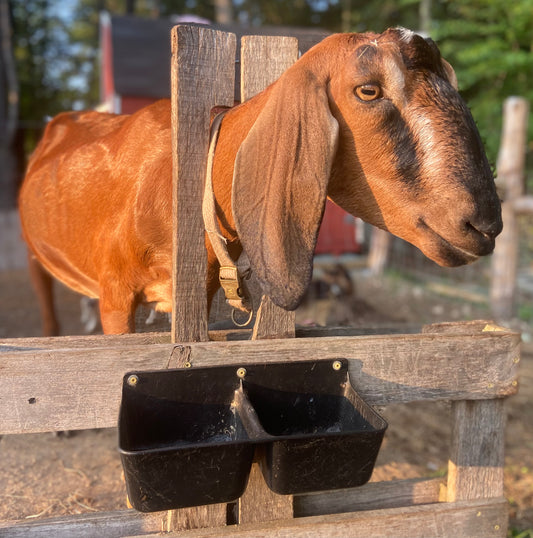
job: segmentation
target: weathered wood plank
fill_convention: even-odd
[[[439,501],[441,487],[446,483],[446,479],[423,479],[396,480],[370,483],[357,488],[337,490],[335,491],[298,495],[294,497],[294,517],[303,517],[369,510],[403,507],[424,504],[435,503]]]
[[[459,401],[453,403],[453,416],[452,445],[448,471],[447,501],[451,501],[501,497],[503,493],[504,439],[506,416],[503,400],[488,400],[486,401]]]
[[[520,353],[520,334],[501,331],[471,335],[451,334],[430,334],[292,339],[190,343],[190,362],[194,367],[257,362],[277,362],[291,360],[325,360],[342,357],[350,360],[350,377],[356,389],[373,406],[419,400],[477,400],[510,395],[517,391],[517,372]],[[46,339],[29,339],[23,347],[18,339],[0,340],[0,434],[116,426],[120,401],[122,377],[127,371],[159,369],[171,362],[176,344],[133,345],[130,338],[114,337],[115,346],[86,348],[82,347],[46,349]]]
[[[496,238],[496,245],[491,260],[491,276],[490,297],[491,313],[497,320],[509,320],[514,316],[516,305],[516,281],[518,268],[519,242],[519,226],[517,217],[511,200],[502,202],[502,217],[504,224],[503,232]]]
[[[263,296],[260,306],[258,310],[255,323],[253,329],[252,340],[282,338],[291,338],[295,337],[295,313],[284,310],[273,303],[268,296]]]
[[[161,525],[161,518],[162,512],[157,512],[150,514],[141,514],[133,510],[128,511],[102,512],[33,520],[11,521],[0,522],[0,537],[19,538],[26,538],[30,535],[34,538],[87,538],[91,537],[106,538],[120,538],[127,535],[134,535],[152,533],[158,533],[162,530]]]
[[[217,504],[207,505],[171,510],[162,516],[162,530],[166,532],[179,531],[185,531],[189,529],[197,529],[222,527],[226,525],[227,510],[225,502]]]
[[[245,101],[261,91],[275,80],[298,59],[298,42],[296,38],[257,36],[243,36],[241,43],[241,100]],[[270,490],[264,480],[258,464],[253,463],[245,493],[237,502],[239,523],[256,523],[281,519],[293,518],[292,496],[278,495]],[[282,309],[274,304],[268,296],[263,296],[257,314],[252,335],[253,340],[280,338],[293,338],[295,334],[295,314]]]
[[[259,466],[257,463],[253,463],[251,470],[248,484],[246,490],[237,503],[238,515],[238,523],[243,524],[262,523],[266,521],[272,521],[282,519],[289,519],[293,517],[293,507],[292,496],[288,495],[279,495],[270,490],[266,484]]]
[[[479,334],[485,332],[492,332],[496,330],[508,331],[505,328],[496,326],[492,320],[475,320],[458,323],[456,322],[443,322],[430,324],[422,326],[422,332],[429,334],[433,333],[446,334],[461,334],[465,335],[474,334]]]
[[[52,536],[60,538],[75,538],[87,536],[96,536],[104,538],[111,538],[118,536],[161,532],[161,512],[150,514],[142,514],[134,510],[112,511],[34,520],[0,522],[0,536],[9,536],[13,538],[25,538],[29,535],[46,538]],[[371,483],[363,487],[320,494],[304,495],[295,497],[295,515],[299,517],[314,515],[345,512],[351,510],[363,510],[374,509],[382,503],[383,508],[437,502],[440,479],[426,480],[412,480]]]
[[[33,337],[10,339],[0,339],[0,352],[30,349],[48,351],[55,349],[71,349],[110,348],[120,346],[133,345],[168,344],[172,342],[170,332],[155,332],[153,333],[141,333],[121,335],[83,335],[55,337]],[[303,338],[314,337],[383,335],[386,337],[392,334],[418,334],[423,326],[401,323],[383,327],[296,327],[296,338]],[[240,329],[228,324],[230,328],[213,330],[209,331],[209,341],[250,340],[252,333],[252,329]],[[473,334],[468,330],[463,331],[453,331],[460,334]]]
[[[174,342],[208,341],[205,278],[207,265],[202,214],[202,204],[209,139],[210,110],[216,105],[229,106],[233,105],[234,87],[234,69],[236,42],[235,35],[196,26],[178,26],[172,29],[172,143],[173,165],[173,305],[172,336]]]
[[[229,106],[233,105],[236,41],[236,35],[217,31],[202,27],[178,26],[172,29],[172,87],[173,221],[173,309],[171,336],[173,342],[208,341],[208,320],[206,290],[207,259],[205,248],[205,234],[202,213],[202,203],[205,181],[211,108],[218,105]],[[208,505],[168,512],[165,520],[166,530],[180,530],[224,525],[226,521],[226,504]],[[181,354],[180,367],[185,363],[186,352]]]
[[[316,538],[320,537],[385,538],[505,538],[508,518],[508,508],[505,498],[480,501],[465,501],[454,503],[443,503],[351,513],[309,517],[258,524],[244,525],[213,529],[205,529],[165,535],[171,538],[209,538],[216,537],[255,538],[259,536],[266,538]]]
[[[246,101],[264,89],[279,78],[283,72],[293,64],[298,58],[298,39],[293,37],[267,36],[243,36],[241,40],[241,100]]]
[[[243,36],[241,42],[241,100],[244,102],[260,92],[280,77],[282,73],[298,59],[298,40],[292,37],[248,36]],[[257,315],[253,331],[252,339],[294,337],[294,312],[288,312],[274,305],[269,298],[263,297]]]
[[[529,101],[521,97],[510,97],[504,101],[504,108],[501,143],[498,158],[496,184],[504,200],[502,207],[502,215],[504,226],[502,233],[497,239],[495,248],[491,261],[491,276],[490,299],[492,315],[499,320],[507,320],[512,318],[515,310],[516,296],[516,280],[518,264],[519,242],[519,233],[517,216],[515,212],[514,201],[525,194],[525,169],[528,131],[529,107]]]
[[[505,536],[507,513],[507,504],[501,499],[493,499],[488,501],[477,501],[433,504],[382,510],[373,510],[356,514],[344,514],[340,516],[340,528],[351,536],[371,536],[375,538],[380,536],[411,537],[423,536],[459,538],[464,537],[474,538],[478,536]],[[27,521],[8,521],[0,523],[0,535],[12,538],[24,538],[30,535],[36,538],[47,538],[51,536],[59,538],[84,538],[96,536],[103,538],[111,538],[129,536],[150,537],[162,530],[160,522],[162,513],[142,514],[132,510],[113,512],[103,512]],[[275,525],[245,525],[183,533],[173,533],[166,536],[240,536],[239,532],[249,532],[243,536],[320,536],[320,526],[313,527],[314,521],[320,521],[325,530],[322,536],[347,536],[348,534],[328,534],[327,522],[334,527],[336,520],[334,516],[329,518],[313,517],[301,517],[294,520],[295,535],[288,521],[279,522],[280,534],[275,534]],[[446,531],[445,523],[450,520],[453,524],[448,530],[448,534],[434,533],[430,531],[438,524]],[[433,510],[436,514],[435,522],[414,532],[418,524],[425,526]],[[366,525],[356,534],[351,533],[351,526],[356,528],[360,525]],[[476,532],[468,535],[474,523],[481,526]],[[309,534],[295,534],[302,531],[301,522]],[[464,522],[466,526],[458,534],[454,533]],[[381,518],[386,516],[387,520],[381,523]],[[375,534],[373,528],[368,526],[375,523]],[[392,525],[387,533],[388,523]],[[402,522],[401,514],[406,514]]]

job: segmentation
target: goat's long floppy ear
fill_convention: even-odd
[[[245,251],[265,293],[280,307],[291,310],[297,307],[310,281],[312,273],[312,260],[319,228],[325,207],[327,187],[338,139],[338,124],[330,112],[325,82],[319,82],[312,72],[295,65],[282,76],[271,89],[268,100],[238,151],[235,162],[232,204],[237,231]]]

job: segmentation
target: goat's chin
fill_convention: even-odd
[[[460,246],[455,242],[448,240],[427,226],[424,240],[418,246],[426,256],[439,265],[445,267],[456,267],[472,263],[479,259],[481,253],[472,252],[472,250],[466,250],[464,246]],[[482,254],[488,254],[485,247]]]
[[[453,248],[451,249],[442,249],[434,253],[430,253],[423,251],[426,256],[439,265],[443,267],[457,267],[469,264],[474,262],[480,257],[469,253],[460,249]]]

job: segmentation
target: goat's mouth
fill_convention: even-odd
[[[494,247],[494,241],[486,238],[481,238],[474,248],[470,244],[468,249],[455,243],[445,238],[431,227],[422,219],[419,219],[417,227],[430,239],[429,246],[426,240],[422,249],[427,256],[440,265],[444,266],[453,267],[469,264],[475,262],[479,257],[491,253]]]

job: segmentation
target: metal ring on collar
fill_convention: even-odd
[[[247,326],[251,321],[253,317],[254,311],[253,309],[251,310],[247,319],[244,323],[239,322],[235,319],[235,315],[236,309],[232,309],[231,314],[231,318],[233,323],[238,327],[242,328]]]

